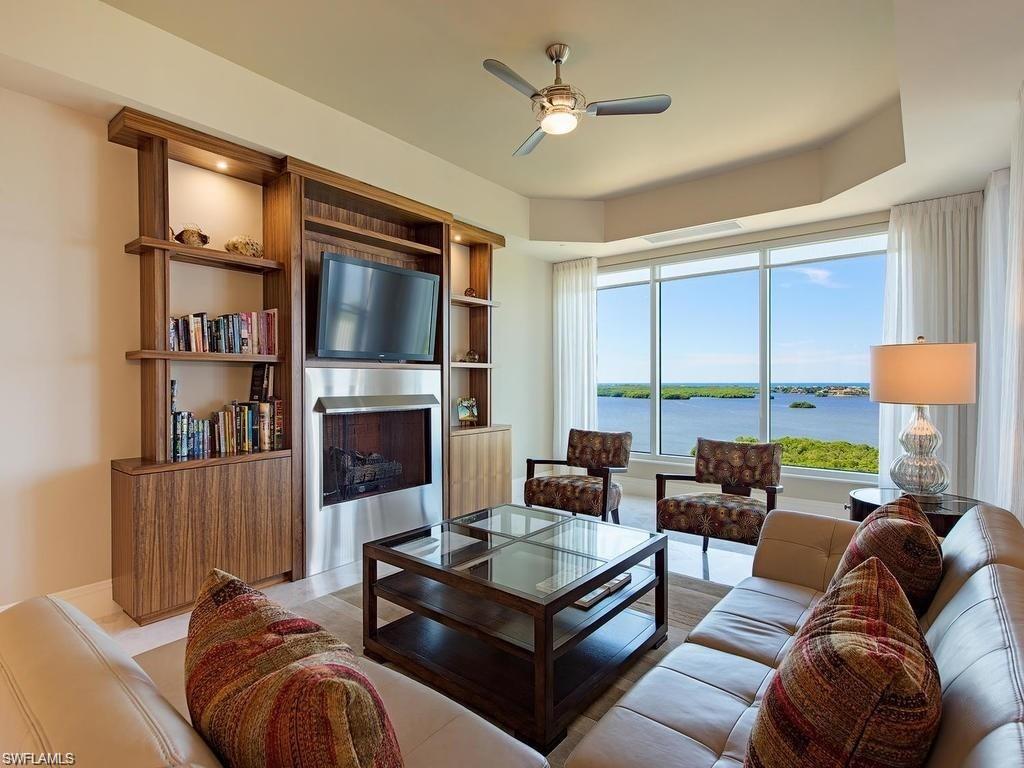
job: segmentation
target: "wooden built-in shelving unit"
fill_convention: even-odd
[[[454,368],[469,381],[468,393],[477,398],[480,414],[478,427],[444,429],[442,443],[444,509],[508,499],[510,429],[491,423],[491,312],[499,305],[492,299],[492,250],[505,246],[502,236],[458,222],[447,212],[292,157],[273,156],[126,107],[108,125],[109,140],[138,150],[139,236],[125,245],[125,252],[138,255],[140,282],[140,348],[124,353],[140,370],[141,406],[140,456],[111,461],[113,595],[133,620],[143,623],[189,609],[200,584],[212,567],[222,568],[256,585],[305,576],[303,444],[303,367],[411,368],[440,371],[443,403],[451,403],[450,376]],[[428,272],[441,277],[434,359],[409,364],[317,359],[315,349],[321,255],[324,250]],[[170,365],[183,362],[209,365],[274,364],[275,393],[284,403],[286,421],[284,449],[257,453],[175,460],[171,458]],[[168,350],[169,300],[172,262],[253,274],[262,280],[262,308],[278,310],[278,355],[185,352]],[[168,163],[171,159],[261,186],[264,258],[254,258],[212,248],[189,247],[169,239]],[[481,363],[452,363],[448,323],[451,311],[468,312],[470,342],[482,356]],[[450,244],[453,240],[470,248],[469,280],[477,296],[453,296],[450,281]]]
[[[511,498],[511,434],[509,425],[494,424],[492,420],[492,378],[493,360],[492,329],[493,311],[501,305],[493,299],[493,266],[494,250],[505,246],[504,238],[494,233],[456,221],[452,227],[452,244],[464,246],[468,251],[468,280],[475,296],[453,293],[449,299],[450,312],[468,312],[468,346],[481,356],[480,362],[449,361],[451,370],[466,371],[468,391],[453,391],[453,397],[470,396],[477,400],[478,420],[475,426],[452,425],[450,429],[451,445],[450,459],[451,469],[449,514],[454,516],[509,502]]]

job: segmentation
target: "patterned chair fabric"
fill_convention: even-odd
[[[760,489],[779,484],[781,477],[781,467],[782,445],[777,443],[744,443],[697,438],[695,474],[697,483],[710,483],[730,487],[746,487]]]
[[[524,491],[524,499],[527,504],[552,508],[576,514],[583,514],[602,517],[606,508],[602,502],[602,478],[584,475],[538,476],[527,480]],[[621,486],[614,482],[609,485],[609,497],[607,509],[617,509],[621,501]]]
[[[616,433],[571,429],[566,457],[570,466],[585,468],[628,467],[632,438],[631,432]]]
[[[719,493],[705,493],[665,498],[657,502],[657,520],[659,529],[681,532],[756,545],[767,510],[766,504],[758,499],[738,495]]]

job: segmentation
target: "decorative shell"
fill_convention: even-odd
[[[480,357],[479,353],[472,349],[468,350],[465,356],[465,362],[476,363],[480,361]]]
[[[199,225],[192,223],[184,225],[178,233],[173,235],[174,240],[185,245],[193,247],[201,247],[207,245],[210,240],[209,236],[203,233]]]
[[[224,248],[226,251],[246,256],[257,258],[263,258],[263,247],[257,240],[250,236],[246,235],[238,235],[230,239],[225,243]]]
[[[464,295],[467,297],[476,297],[477,293],[475,289],[471,287],[465,289]]]

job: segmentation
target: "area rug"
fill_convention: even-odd
[[[552,768],[562,768],[567,757],[585,734],[635,682],[664,656],[683,642],[690,631],[731,588],[725,586],[677,574],[669,573],[668,638],[661,648],[649,651],[623,672],[619,679],[577,719],[570,725],[567,738],[547,756]],[[357,584],[291,608],[293,612],[317,622],[362,654],[362,584]],[[182,688],[181,671],[176,664],[167,664],[169,653],[183,659],[184,639],[136,656],[136,661],[151,675],[162,692],[175,692]],[[378,604],[379,621],[385,623],[407,614],[405,610],[381,600]],[[654,613],[654,595],[652,591],[632,606],[649,613]],[[168,696],[180,711],[187,712],[182,689],[179,696]]]

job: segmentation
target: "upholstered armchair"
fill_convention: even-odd
[[[618,510],[622,495],[621,486],[611,480],[613,474],[625,472],[628,467],[632,438],[631,432],[614,433],[571,429],[569,437],[566,459],[562,460],[550,459],[527,459],[527,478],[524,489],[524,499],[527,506],[542,506],[576,514],[584,514],[599,517],[605,521],[619,522]],[[536,465],[550,465],[582,468],[588,471],[586,475],[571,474],[535,477]]]
[[[777,496],[784,490],[780,483],[782,446],[777,443],[745,443],[710,440],[698,438],[694,475],[656,473],[656,494],[657,500],[656,527],[658,531],[674,531],[703,535],[703,552],[708,550],[709,537],[756,545],[766,514],[775,508]],[[667,481],[692,481],[719,485],[722,491],[666,497]],[[751,496],[752,488],[766,491],[766,503]]]

